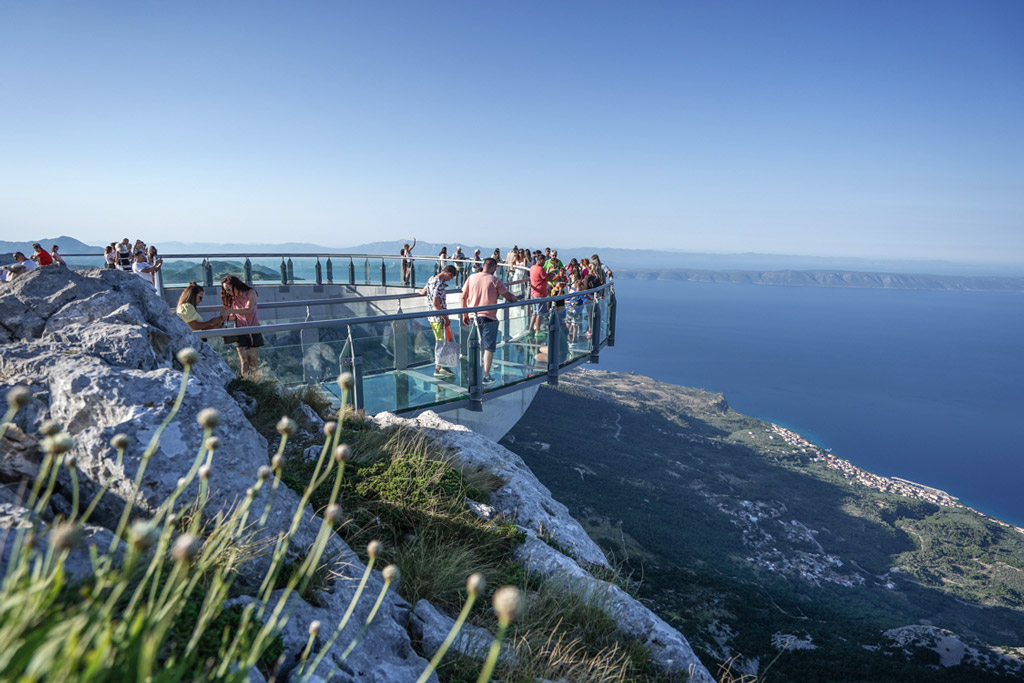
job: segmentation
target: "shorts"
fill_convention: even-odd
[[[258,333],[254,334],[244,334],[234,337],[239,348],[258,348],[264,346],[265,342],[262,334]]]
[[[444,339],[444,322],[441,320],[435,321],[437,322],[431,321],[429,323],[433,332],[435,336],[435,340],[440,341]]]
[[[538,303],[532,304],[532,311],[534,315],[542,315],[546,314],[548,310],[548,306],[547,302]]]
[[[476,321],[480,336],[481,348],[486,351],[495,351],[497,345],[498,329],[498,321],[494,319],[478,317]]]

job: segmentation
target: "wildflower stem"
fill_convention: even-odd
[[[446,638],[418,679],[416,683],[425,683],[433,672],[437,667],[455,639],[464,624],[473,605],[476,599],[476,594],[470,593],[458,617],[449,632]]]
[[[477,679],[477,683],[489,683],[500,654],[501,648],[510,620],[507,616],[499,616],[499,625],[494,640],[493,640],[486,660]]]

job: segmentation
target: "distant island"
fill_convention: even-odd
[[[846,271],[838,270],[700,270],[671,268],[655,269],[638,269],[629,268],[615,270],[615,278],[626,279],[792,286],[900,289],[961,291],[999,291],[1024,292],[1024,277],[966,276]]]

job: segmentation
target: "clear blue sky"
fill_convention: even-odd
[[[439,2],[4,2],[0,12],[0,240],[68,234],[97,244],[127,235],[147,240],[274,242],[305,241],[337,246],[415,237],[434,242],[585,245],[713,251],[1024,262],[1024,2],[861,1]]]

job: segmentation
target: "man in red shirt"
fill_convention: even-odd
[[[41,266],[53,265],[53,260],[50,254],[42,248],[39,243],[34,243],[32,246],[35,252],[31,259],[36,262]]]
[[[545,271],[544,266],[545,259],[543,253],[538,250],[534,252],[534,263],[530,269],[530,276],[531,298],[544,298],[549,297],[548,282],[556,277],[555,273]],[[529,330],[531,336],[541,333],[542,321],[546,319],[547,308],[547,302],[534,304]]]
[[[461,304],[463,308],[472,308],[496,304],[500,295],[510,302],[514,302],[518,300],[500,279],[494,275],[497,267],[496,259],[488,257],[483,262],[481,271],[470,276],[463,285]],[[487,310],[474,314],[480,337],[483,356],[484,375],[483,384],[495,383],[495,379],[491,376],[490,371],[497,342],[498,329],[497,310]],[[468,325],[470,321],[470,314],[466,313],[463,317],[463,324]]]

